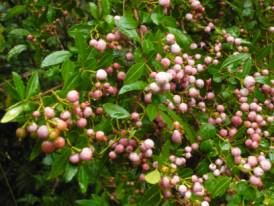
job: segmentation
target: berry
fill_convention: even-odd
[[[37,131],[37,134],[38,138],[43,139],[47,138],[49,135],[49,131],[47,126],[45,125],[43,125],[39,127]]]
[[[74,90],[72,90],[68,92],[67,95],[67,100],[71,102],[72,103],[77,102],[79,99],[79,95],[78,91]],[[65,120],[66,119],[70,118],[68,117],[67,116],[71,116],[69,115],[68,114],[67,112],[66,117]]]
[[[84,161],[91,160],[92,159],[92,155],[93,155],[91,148],[86,147],[84,148],[83,148],[79,155],[79,158],[82,160],[86,160]]]
[[[44,153],[48,154],[53,152],[55,149],[54,144],[50,141],[43,141],[41,145],[41,149]]]

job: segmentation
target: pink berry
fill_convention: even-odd
[[[242,155],[241,154],[241,150],[237,147],[235,147],[231,149],[231,153],[234,157]]]
[[[92,158],[92,154],[93,156],[91,148],[86,147],[82,149],[79,155],[79,157],[81,160],[85,160],[85,161],[93,159]]]
[[[271,168],[271,162],[269,160],[265,159],[261,161],[260,160],[260,165],[263,170],[266,171],[270,170]]]
[[[78,101],[79,99],[79,92],[75,90],[72,90],[68,92],[67,95],[67,100],[73,103]]]
[[[74,154],[69,157],[69,161],[73,164],[75,164],[79,163],[80,159],[79,154],[77,153],[75,154]]]
[[[174,130],[171,138],[174,143],[180,144],[182,140],[182,136],[180,132],[178,130]]]
[[[47,126],[45,125],[43,125],[39,127],[37,131],[37,134],[38,138],[43,139],[47,138],[49,134],[49,131]]]
[[[84,118],[79,118],[81,119],[77,120],[77,123],[76,123],[79,128],[83,128],[87,126],[87,120]]]
[[[53,108],[49,107],[45,107],[44,110],[44,111],[46,118],[50,119],[54,117],[55,115],[55,110],[54,112]]]
[[[49,141],[43,141],[41,145],[41,149],[44,153],[48,154],[53,152],[55,149],[53,142]]]
[[[160,5],[164,7],[169,7],[170,5],[170,0],[159,0],[159,5]]]
[[[105,80],[107,77],[107,72],[105,70],[101,69],[97,70],[96,74],[96,78],[99,80]]]

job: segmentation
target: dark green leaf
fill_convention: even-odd
[[[105,112],[113,118],[117,119],[121,119],[128,118],[130,116],[129,112],[122,107],[118,105],[111,103],[105,103],[103,106]]]
[[[78,176],[78,182],[82,193],[84,193],[87,191],[88,183],[89,185],[90,173],[88,167],[88,165],[87,164],[83,164],[79,167]]]
[[[39,79],[38,74],[37,72],[33,72],[33,73],[30,79],[28,80],[26,92],[26,97],[29,98],[38,93],[40,89]]]
[[[25,86],[23,81],[21,77],[18,73],[14,72],[12,72],[13,84],[14,82],[15,88],[20,97],[20,99],[24,99],[25,95]]]
[[[49,174],[49,178],[51,179],[55,178],[60,175],[64,173],[66,166],[66,164],[69,164],[68,160],[69,156],[71,153],[69,148],[64,148],[60,153],[56,154],[56,156],[54,158],[53,164],[51,168],[51,170]]]
[[[136,29],[138,25],[137,21],[131,16],[122,16],[116,23],[119,28],[130,29]]]
[[[157,107],[153,104],[149,104],[146,109],[146,112],[150,121],[152,121],[156,118],[158,111],[157,112]]]
[[[142,81],[138,81],[134,82],[135,83],[125,85],[120,89],[119,94],[119,95],[129,92],[129,91],[142,90],[147,86],[147,83],[146,83]]]
[[[271,81],[270,83],[270,79],[269,76],[259,76],[255,78],[257,80],[255,81],[262,84],[266,84],[270,85]]]
[[[164,121],[168,126],[170,129],[172,127],[173,123],[172,119],[168,116],[170,115],[168,115],[162,111],[159,111],[159,113],[163,119]]]
[[[140,200],[137,205],[140,206],[156,206],[160,205],[161,202],[160,189],[158,185],[155,185],[151,187],[147,190],[146,191]]]
[[[212,174],[207,181],[204,183],[205,187],[211,194],[213,198],[219,197],[223,195],[225,193],[229,186],[231,181],[231,178],[226,176],[222,176],[214,177]]]
[[[206,124],[202,124],[200,128],[198,134],[199,132],[199,135],[203,138],[214,138],[217,132],[217,131],[214,125],[207,123]]]
[[[170,154],[171,142],[167,139],[164,144],[160,154],[158,158],[158,160],[157,160],[159,165],[166,163],[166,162],[168,159]]]
[[[146,63],[137,63],[133,65],[129,68],[129,69],[126,75],[126,77],[124,81],[127,85],[128,84],[132,83],[136,81],[144,74],[145,64]]]
[[[180,30],[175,28],[169,27],[167,27],[168,31],[173,34],[176,38],[176,40],[181,47],[187,50],[192,42],[191,38],[186,34],[184,33]]]
[[[72,77],[73,76],[74,76],[76,65],[73,63],[75,62],[73,62],[68,59],[68,60],[65,61],[62,65],[61,71],[62,77],[64,81],[64,84],[65,86]]]
[[[8,10],[6,17],[6,19],[10,19],[14,17],[24,13],[28,11],[27,7],[24,5],[17,5],[12,8]]]
[[[251,58],[250,54],[244,53],[238,53],[240,54],[232,55],[230,56],[225,59],[220,68],[221,69],[225,68],[232,64],[236,64],[236,63],[238,64],[247,60]]]

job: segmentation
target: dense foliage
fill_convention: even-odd
[[[0,201],[6,205],[130,205],[134,206],[179,205],[226,205],[230,206],[247,205],[274,205],[273,167],[274,159],[273,137],[274,81],[273,75],[274,61],[274,5],[272,0],[222,0],[218,1],[210,0],[101,0],[95,1],[73,0],[62,1],[40,0],[8,0],[0,2],[0,55],[1,71],[0,76],[1,108],[6,111],[1,118],[1,176]]]

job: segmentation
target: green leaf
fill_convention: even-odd
[[[100,57],[101,58],[97,58],[97,64],[96,68],[103,68],[107,67],[111,65],[113,60],[113,54],[111,50],[108,50],[104,52]]]
[[[136,29],[138,25],[137,21],[131,16],[127,15],[128,16],[123,16],[120,18],[121,19],[117,21],[116,24],[119,28],[130,29]]]
[[[140,42],[140,38],[136,30],[137,29],[131,29],[119,28],[119,31],[126,36],[131,39],[137,42]]]
[[[170,129],[172,127],[173,123],[172,119],[168,116],[170,115],[168,115],[162,111],[159,111],[159,113],[163,119],[164,121],[168,126]]]
[[[146,63],[137,63],[133,65],[129,68],[129,69],[126,75],[126,77],[124,81],[127,85],[128,84],[132,83],[136,81],[144,74],[145,64]]]
[[[90,199],[77,200],[76,203],[77,205],[84,206],[107,206],[109,205],[107,201],[106,200],[104,193],[103,195],[92,195],[92,198]]]
[[[118,28],[120,32],[121,32],[128,37],[136,41],[140,41],[139,35],[138,34],[136,30],[136,29],[138,25],[137,21],[131,16],[127,15],[128,16],[122,16],[120,20],[116,21],[116,25]]]
[[[152,42],[149,40],[144,40],[142,44],[142,47],[145,54],[149,54],[150,52],[154,50],[154,46]]]
[[[56,51],[52,53],[45,57],[41,64],[42,69],[43,68],[46,67],[51,66],[62,63],[63,62],[72,55],[71,54],[69,51],[62,50],[60,51]]]
[[[50,170],[48,178],[51,179],[55,178],[60,175],[64,173],[66,166],[66,164],[69,164],[68,159],[71,153],[69,148],[64,148],[60,153],[56,154],[56,156],[54,158],[53,163],[51,168],[51,172]]]
[[[14,17],[24,13],[28,11],[27,7],[24,5],[17,5],[12,8],[8,10],[6,17],[6,19],[10,19]]]
[[[241,76],[244,77],[250,73],[252,61],[251,58],[249,58],[244,62],[243,67],[243,71]]]
[[[230,56],[225,59],[220,68],[221,69],[225,68],[232,64],[238,64],[247,60],[251,58],[251,55],[246,53],[238,53],[240,54],[232,55]]]
[[[79,167],[78,176],[78,182],[82,193],[84,193],[87,191],[88,183],[89,185],[90,173],[88,167],[88,165],[87,164],[83,164]]]
[[[67,164],[66,167],[64,175],[64,178],[66,182],[70,182],[77,173],[78,171],[78,167],[74,165],[70,164]]]
[[[156,184],[160,182],[161,178],[160,172],[156,169],[153,171],[152,171],[145,175],[145,181],[151,184]]]
[[[259,76],[255,78],[257,83],[266,84],[271,85],[270,79],[269,76]]]
[[[56,12],[54,8],[52,7],[54,6],[50,6],[48,7],[47,16],[48,22],[52,23],[55,18]]]
[[[190,45],[192,42],[191,38],[186,34],[184,33],[180,30],[175,28],[169,27],[167,27],[168,31],[173,34],[176,38],[176,40],[181,47],[187,50],[188,50]]]
[[[18,103],[8,108],[6,113],[4,115],[1,120],[1,123],[7,123],[12,121],[13,120],[23,112],[24,108],[24,104],[20,103],[18,105]]]
[[[25,95],[25,86],[23,81],[21,77],[18,73],[14,72],[12,72],[13,84],[14,82],[15,88],[16,90],[19,95],[21,100],[24,99]]]
[[[81,74],[75,74],[71,76],[66,82],[66,84],[64,84],[63,89],[61,91],[63,95],[66,95],[69,90],[74,89],[81,83],[80,78],[81,80],[80,75]]]
[[[12,31],[8,34],[12,35],[17,38],[19,37],[23,37],[28,35],[29,34],[31,33],[27,30],[22,28],[18,28],[16,29],[10,30]]]
[[[76,65],[73,63],[75,62],[73,62],[68,59],[68,60],[65,61],[62,65],[61,71],[62,77],[64,81],[64,84],[65,86],[72,77],[73,76],[74,76]]]
[[[215,137],[215,136],[217,132],[217,131],[214,125],[207,123],[206,124],[202,124],[202,125],[199,130],[199,132],[198,132],[201,137],[204,138],[211,138]]]
[[[137,205],[140,206],[156,206],[160,205],[161,201],[161,192],[159,187],[157,183],[156,185],[154,185],[147,190],[145,192],[140,200]]]
[[[92,16],[96,19],[100,18],[99,17],[98,9],[96,4],[92,2],[90,2],[89,5],[89,10]]]
[[[219,197],[223,195],[225,193],[229,186],[231,181],[231,177],[223,176],[214,177],[213,175],[210,175],[209,179],[204,184],[206,189],[211,193],[213,199],[214,198]]]
[[[157,161],[158,161],[158,164],[161,165],[165,163],[166,163],[167,159],[168,160],[170,153],[171,144],[170,140],[167,139],[164,144],[160,154]]]
[[[8,61],[9,60],[13,57],[16,56],[21,53],[27,49],[26,45],[22,44],[21,44],[19,45],[18,45],[12,48],[9,52],[7,56]]]
[[[152,121],[156,118],[158,111],[157,112],[157,107],[153,104],[149,104],[146,109],[146,112],[150,121]]]
[[[103,106],[105,112],[113,118],[117,119],[121,119],[128,118],[130,115],[128,111],[122,107],[118,105],[111,103],[105,103]]]
[[[254,94],[255,96],[259,101],[264,102],[265,101],[265,97],[263,93],[262,94],[262,90],[261,92],[259,88],[255,88]]]
[[[191,142],[192,143],[196,142],[195,141],[195,137],[196,138],[194,129],[193,129],[187,121],[188,120],[186,120],[182,117],[181,117],[178,115],[173,111],[169,109],[165,106],[164,105],[160,105],[161,110],[166,111],[174,120],[179,122],[183,127],[184,131],[185,131],[187,140]]]
[[[26,92],[26,97],[29,98],[38,93],[40,89],[39,79],[38,74],[37,72],[33,72],[31,78],[28,80]]]
[[[147,85],[148,84],[142,81],[138,81],[134,82],[135,83],[125,85],[120,89],[119,94],[119,95],[132,91],[139,90],[143,90]]]
[[[110,0],[101,0],[100,3],[101,3],[101,7],[103,16],[105,16],[109,14],[110,14],[111,7],[111,3]]]

